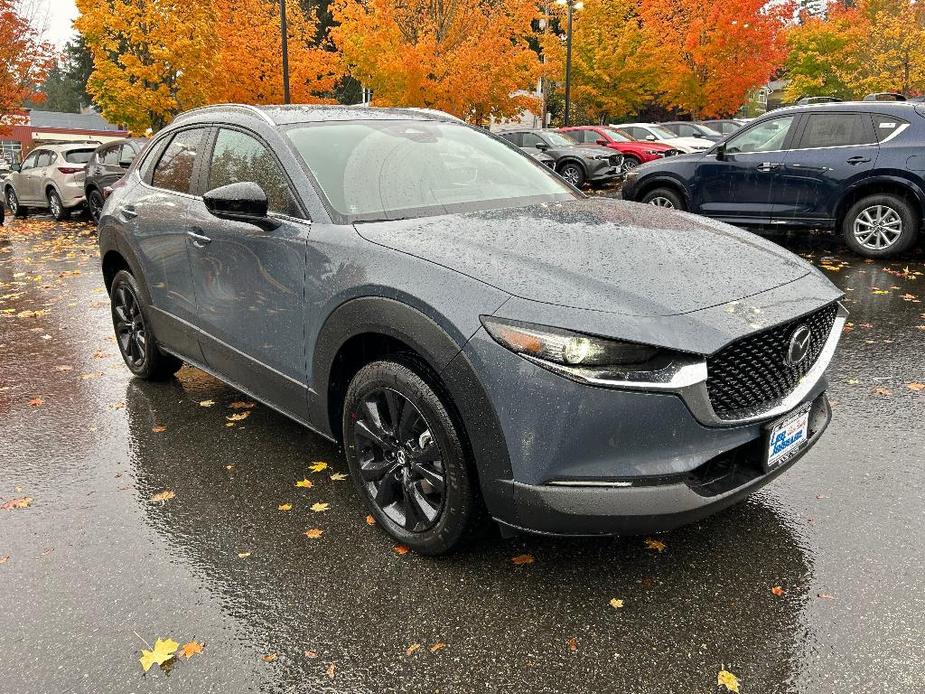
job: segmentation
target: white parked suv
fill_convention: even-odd
[[[99,143],[83,142],[42,146],[37,147],[25,158],[20,166],[14,165],[12,173],[3,181],[3,191],[8,207],[15,216],[25,217],[32,208],[47,209],[56,220],[65,220],[73,209],[84,206],[85,200],[84,182],[86,165]]]
[[[626,124],[611,124],[611,127],[616,129],[622,134],[636,141],[643,141],[654,142],[667,145],[685,153],[702,152],[713,146],[714,142],[696,137],[681,137],[670,131],[655,124],[645,123],[630,123]]]

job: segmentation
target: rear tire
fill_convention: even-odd
[[[661,187],[652,190],[645,194],[640,202],[669,209],[686,210],[686,205],[681,195],[671,188],[665,187]]]
[[[26,217],[28,213],[28,209],[24,206],[20,204],[18,197],[14,189],[11,187],[7,189],[6,195],[7,205],[14,217],[22,218]]]
[[[128,271],[122,270],[115,275],[110,291],[112,318],[118,346],[126,365],[134,375],[145,380],[155,381],[168,379],[182,367],[182,361],[173,356],[160,351],[149,322],[143,293],[134,277]]]
[[[99,223],[104,202],[103,197],[99,190],[94,188],[87,194],[87,206],[90,217],[95,223]]]
[[[62,221],[67,220],[70,216],[69,210],[65,209],[58,193],[53,189],[48,192],[47,197],[49,210],[53,218],[57,221]]]
[[[347,391],[343,413],[344,446],[352,478],[367,507],[379,526],[397,541],[422,554],[435,555],[454,551],[481,534],[488,521],[477,480],[461,431],[437,391],[425,378],[423,369],[393,361],[377,361],[364,366],[352,380]]]
[[[842,223],[842,232],[847,246],[854,252],[864,257],[878,259],[893,257],[911,248],[917,239],[921,222],[920,215],[912,205],[902,197],[890,194],[877,194],[865,197],[854,203],[848,210]]]

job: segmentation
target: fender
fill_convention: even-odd
[[[364,297],[347,301],[331,313],[320,330],[311,362],[312,391],[310,395],[309,418],[313,425],[325,434],[333,436],[329,412],[329,386],[335,358],[342,345],[352,337],[365,333],[380,333],[401,341],[414,350],[440,377],[460,416],[476,462],[483,494],[490,510],[498,507],[512,493],[497,481],[511,479],[511,468],[504,437],[493,406],[472,365],[462,351],[464,345],[457,342],[434,321],[419,311],[399,301],[380,297]]]
[[[588,172],[587,165],[578,157],[567,155],[562,157],[557,161],[555,163],[555,168],[557,172],[567,163],[577,163],[581,168],[587,178]]]
[[[856,181],[847,187],[843,192],[836,207],[834,218],[838,219],[844,212],[847,206],[847,201],[859,190],[869,186],[886,185],[894,185],[904,189],[913,195],[918,205],[920,215],[925,216],[925,192],[914,182],[900,173],[891,173],[881,172]]]
[[[692,208],[692,200],[688,188],[681,178],[676,177],[672,174],[665,172],[660,172],[638,180],[633,187],[634,188],[632,201],[638,202],[641,198],[643,193],[648,191],[655,187],[666,184],[680,191],[689,210]]]

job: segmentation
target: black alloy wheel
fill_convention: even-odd
[[[175,357],[160,351],[145,316],[141,291],[135,279],[129,272],[122,270],[115,275],[110,290],[112,320],[119,348],[126,365],[134,375],[147,380],[161,380],[171,377],[182,365],[182,361]]]
[[[374,502],[389,519],[409,532],[417,533],[430,529],[436,524],[443,509],[446,481],[441,452],[424,417],[411,401],[399,392],[389,389],[377,389],[364,396],[354,428],[354,438],[362,481]]]
[[[352,479],[378,526],[398,541],[420,553],[434,555],[453,551],[483,533],[491,522],[482,499],[474,464],[471,460],[462,426],[452,412],[449,397],[424,365],[411,355],[396,355],[393,359],[373,362],[361,368],[350,382],[345,398],[342,423],[345,452]]]
[[[90,191],[87,197],[87,204],[90,215],[94,222],[99,223],[104,202],[103,196],[96,188]]]

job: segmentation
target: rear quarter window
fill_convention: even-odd
[[[882,142],[895,136],[909,125],[908,121],[892,116],[881,114],[873,114],[874,131],[878,142]]]

